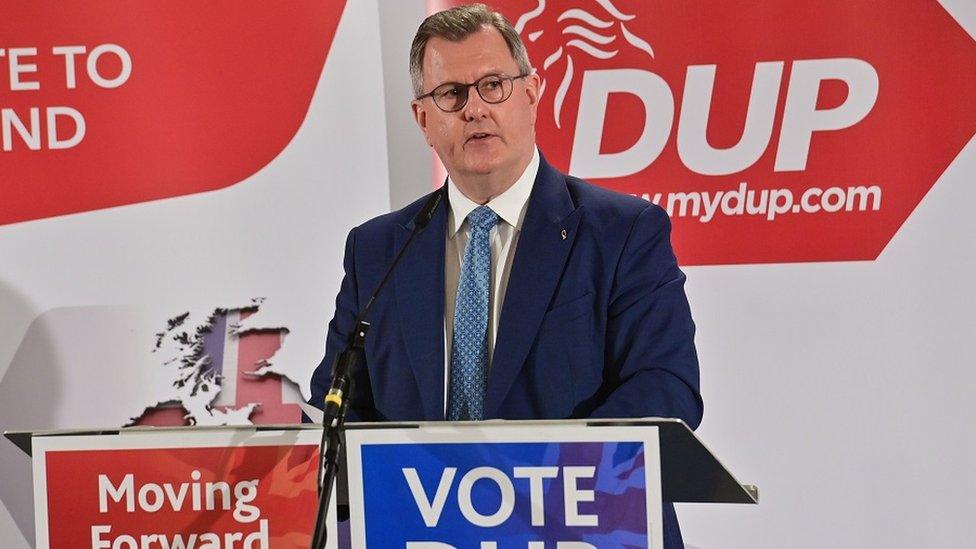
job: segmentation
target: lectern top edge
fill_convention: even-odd
[[[3,435],[25,453],[31,456],[31,438],[37,436],[86,436],[113,435],[127,433],[160,433],[169,431],[236,430],[288,430],[321,429],[319,424],[269,424],[253,425],[187,426],[147,426],[56,429],[20,429],[3,431]],[[487,425],[498,424],[503,425],[522,424],[545,425],[562,425],[574,423],[596,426],[625,425],[641,425],[667,423],[685,425],[680,419],[666,418],[622,418],[618,419],[540,420],[494,420],[445,423],[446,422],[365,422],[344,424],[346,429],[364,429],[438,427],[450,425]]]
[[[670,418],[614,419],[541,420],[493,420],[473,422],[436,422],[350,423],[345,425],[346,430],[397,429],[423,428],[428,429],[452,429],[481,426],[530,425],[543,428],[547,425],[576,425],[590,427],[613,426],[657,426],[660,430],[662,465],[662,477],[666,499],[675,502],[714,502],[756,504],[759,496],[758,487],[740,483],[732,474],[682,420]],[[26,430],[4,431],[4,436],[27,454],[32,455],[32,437],[119,435],[192,431],[292,431],[321,429],[321,425],[309,424],[272,425],[140,427],[91,429]]]
[[[148,433],[157,433],[187,431],[199,432],[204,431],[244,431],[248,430],[263,431],[316,430],[321,427],[316,425],[294,424],[283,424],[277,425],[264,424],[260,425],[233,425],[211,426],[144,426],[101,428],[73,429],[10,430],[4,431],[3,435],[25,453],[31,455],[31,437],[78,436],[91,436]]]

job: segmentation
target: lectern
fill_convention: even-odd
[[[758,489],[738,482],[681,420],[652,418],[608,420],[443,422],[346,424],[344,471],[339,479],[337,508],[330,510],[329,547],[434,549],[473,548],[575,549],[661,546],[661,501],[757,504]],[[77,431],[6,432],[8,438],[33,457],[37,548],[114,548],[169,547],[308,548],[315,515],[318,425],[145,428]]]

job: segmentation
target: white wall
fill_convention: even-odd
[[[976,245],[976,217],[969,212],[976,201],[976,142],[971,140],[876,261],[689,267],[688,290],[697,324],[706,417],[698,434],[743,481],[761,486],[760,506],[679,505],[678,512],[687,545],[703,549],[841,547],[965,547],[974,539],[972,494],[976,493],[976,441],[971,434],[976,408],[970,395],[976,387],[976,357],[971,342],[976,332]],[[282,350],[305,355],[295,369],[311,371],[323,341],[316,331],[331,316],[345,230],[368,217],[408,203],[431,188],[431,157],[411,117],[407,54],[414,31],[426,12],[424,0],[350,0],[307,120],[285,153],[241,188],[0,228],[0,429],[120,424],[132,402],[99,395],[100,383],[148,383],[139,371],[98,370],[108,364],[130,362],[173,306],[206,309],[263,293],[269,283],[286,289],[268,299],[267,323],[288,323],[294,330]],[[8,442],[0,443],[0,539],[4,548],[30,547],[33,536],[27,459]],[[104,341],[105,355],[71,343],[65,333],[78,314],[105,320],[85,327],[86,341]],[[218,247],[226,269],[207,273],[209,285],[173,266],[198,263]],[[969,0],[940,0],[972,36],[976,36],[976,5]],[[215,230],[207,224],[216,204],[226,215],[249,220]],[[206,226],[215,240],[200,242],[173,256],[172,239],[190,242]],[[105,261],[82,266],[78,242],[102,253]],[[110,271],[124,271],[132,282],[102,285],[100,278]],[[99,401],[88,406],[76,395],[80,384]],[[355,124],[346,119],[351,102],[373,106],[358,110]],[[124,344],[112,345],[114,331],[130,329]],[[159,293],[148,302],[133,298],[148,287]],[[147,253],[157,243],[166,254]],[[229,288],[221,280],[241,281]],[[165,225],[164,237],[153,228]]]

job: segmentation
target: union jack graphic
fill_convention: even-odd
[[[290,380],[277,374],[254,375],[254,371],[278,350],[287,334],[287,329],[260,330],[239,334],[236,327],[258,309],[254,307],[216,310],[204,323],[194,329],[186,327],[188,314],[170,319],[167,329],[158,335],[157,348],[167,341],[178,346],[177,359],[171,360],[168,365],[178,361],[178,375],[173,383],[179,397],[149,409],[132,423],[138,425],[288,424],[301,422],[301,396],[298,386]]]

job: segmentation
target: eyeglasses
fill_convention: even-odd
[[[457,112],[465,107],[469,97],[469,88],[474,87],[479,95],[486,103],[493,104],[504,102],[511,96],[513,89],[513,81],[530,75],[528,74],[521,74],[517,76],[511,76],[491,74],[485,76],[470,84],[454,83],[445,83],[435,88],[431,92],[418,96],[415,100],[421,100],[426,97],[431,97],[438,108],[447,113]]]

